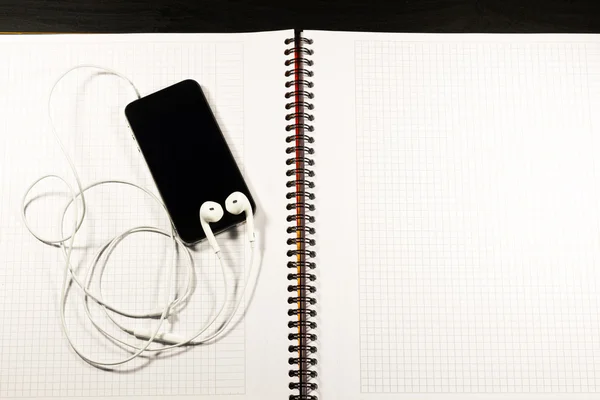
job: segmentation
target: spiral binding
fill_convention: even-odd
[[[287,303],[296,307],[288,309],[288,315],[295,318],[288,322],[288,327],[294,330],[287,337],[293,344],[287,349],[294,355],[289,358],[289,364],[295,367],[289,371],[289,376],[293,378],[288,387],[296,393],[289,396],[289,400],[318,400],[314,392],[317,388],[315,381],[317,374],[313,367],[317,364],[316,356],[317,348],[314,344],[317,338],[314,332],[318,324],[313,320],[317,313],[312,307],[317,303],[313,295],[316,291],[316,275],[312,273],[316,266],[314,259],[317,253],[309,248],[315,246],[315,240],[311,237],[316,231],[311,225],[315,220],[314,216],[308,213],[315,210],[315,206],[310,202],[315,199],[315,194],[306,190],[316,187],[312,178],[316,175],[311,168],[315,163],[309,156],[315,153],[313,147],[314,139],[309,133],[314,131],[314,127],[310,123],[315,117],[308,112],[315,107],[308,101],[315,97],[310,90],[314,85],[309,79],[314,74],[309,68],[314,64],[310,57],[314,52],[309,46],[314,42],[297,34],[295,38],[285,39],[285,45],[294,45],[285,51],[285,55],[292,56],[284,63],[291,68],[285,72],[285,76],[291,79],[284,84],[288,90],[284,97],[291,100],[285,105],[285,110],[292,110],[286,116],[286,121],[292,121],[285,129],[288,134],[285,139],[286,143],[290,144],[285,153],[294,155],[286,160],[286,165],[292,167],[285,173],[290,179],[286,186],[294,189],[286,194],[286,198],[295,201],[288,204],[286,208],[294,213],[287,215],[287,221],[296,224],[287,228],[287,233],[292,235],[286,241],[291,248],[286,255],[294,260],[287,263],[287,267],[295,271],[288,274],[287,278],[291,283],[288,287],[289,297]]]

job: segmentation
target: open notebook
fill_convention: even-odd
[[[0,37],[0,183],[0,397],[168,398],[295,399],[594,399],[600,394],[600,195],[598,188],[600,141],[600,37],[592,35],[445,35],[302,32],[285,31],[254,34],[206,35],[85,35]],[[61,254],[29,237],[20,221],[19,208],[24,189],[38,176],[51,172],[69,174],[48,131],[45,102],[52,82],[64,71],[76,64],[97,64],[117,70],[135,82],[144,95],[189,77],[202,85],[257,203],[256,223],[263,252],[261,268],[252,281],[235,328],[216,344],[160,356],[123,371],[107,372],[88,366],[69,349],[57,320]],[[156,190],[127,130],[123,109],[132,96],[112,78],[92,79],[84,70],[61,88],[56,106],[60,132],[86,182],[106,178],[130,180]],[[144,236],[131,239],[106,271],[107,295],[133,308],[145,305],[145,286],[156,289],[165,241]],[[139,221],[166,224],[139,194],[109,188],[90,195],[90,225],[77,255],[82,258],[106,237]],[[193,250],[199,284],[187,318],[168,322],[183,332],[210,315],[223,292],[214,258],[204,243]],[[111,357],[113,350],[90,332],[75,302],[67,315],[78,342],[95,355]],[[56,205],[66,200],[58,194],[30,212],[40,229],[54,229]],[[221,234],[224,250],[240,266],[246,255],[240,239]]]

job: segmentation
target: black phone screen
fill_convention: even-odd
[[[236,190],[245,193],[255,211],[255,204],[239,169],[213,114],[199,84],[192,80],[186,80],[127,104],[125,111],[126,117],[179,237],[187,244],[193,244],[205,238],[199,217],[200,206],[206,201],[216,201],[224,207],[226,197]],[[217,233],[245,220],[245,214],[233,215],[224,210],[224,216],[220,221],[211,225],[213,232]]]

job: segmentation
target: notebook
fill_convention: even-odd
[[[600,170],[600,38],[595,35],[539,35],[395,34],[281,31],[243,34],[177,34],[0,36],[0,111],[0,398],[64,398],[385,399],[595,399],[600,391],[600,219],[598,181]],[[103,371],[87,365],[72,352],[61,331],[58,313],[61,256],[58,250],[40,244],[26,232],[20,218],[21,196],[32,181],[47,172],[69,177],[68,169],[49,133],[45,102],[52,83],[62,72],[77,64],[98,64],[118,71],[133,81],[144,95],[190,77],[200,83],[257,203],[256,223],[262,254],[261,267],[252,277],[233,329],[215,344],[161,355],[117,371]],[[157,191],[127,129],[122,109],[132,96],[118,80],[79,71],[59,88],[54,105],[59,131],[85,182],[106,178],[128,180]],[[167,241],[142,234],[125,242],[105,272],[106,296],[134,310],[157,296]],[[90,194],[90,223],[76,257],[82,263],[105,238],[140,222],[169,225],[143,195],[126,189],[106,188]],[[192,305],[180,319],[167,321],[183,333],[209,317],[225,293],[214,256],[205,242],[192,250],[198,282]],[[99,358],[116,352],[89,329],[80,306],[75,301],[67,306],[67,322],[79,344]],[[59,183],[46,188],[57,192],[28,211],[37,228],[52,232],[65,199]],[[241,225],[237,235],[219,235],[225,254],[240,267],[247,257]],[[244,273],[241,267],[229,272],[239,281]]]

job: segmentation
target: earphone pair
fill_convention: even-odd
[[[227,327],[234,317],[235,312],[238,308],[243,296],[237,300],[233,311],[226,319],[224,324],[212,335],[199,342],[193,340],[204,331],[201,331],[189,339],[175,333],[167,332],[162,333],[145,329],[126,331],[141,340],[160,343],[171,346],[192,345],[203,344],[213,339]],[[254,243],[255,239],[253,213],[251,205],[247,197],[241,192],[237,191],[230,194],[225,201],[225,208],[230,214],[239,215],[244,212],[246,217],[247,231],[247,237],[251,245],[252,251],[252,255],[251,260],[254,260]],[[215,223],[221,220],[224,215],[224,211],[222,207],[219,203],[212,201],[206,201],[200,206],[199,215],[201,225],[208,241],[220,261],[222,263],[219,245],[210,226],[210,223]],[[251,261],[250,268],[252,269],[253,261]],[[222,308],[217,315],[221,314]],[[247,283],[247,278],[244,290]]]
[[[150,190],[131,182],[116,180],[106,180],[84,185],[73,161],[58,135],[50,108],[53,93],[59,82],[71,72],[83,68],[97,69],[120,78],[132,88],[137,98],[142,97],[132,81],[115,71],[95,65],[78,65],[64,72],[53,84],[48,99],[48,113],[50,130],[61,150],[71,170],[76,186],[71,186],[66,179],[52,174],[43,176],[32,183],[25,192],[21,206],[21,216],[26,229],[40,242],[61,249],[64,258],[59,306],[60,323],[68,343],[74,352],[86,362],[98,368],[112,368],[129,362],[141,356],[157,354],[184,346],[206,345],[211,343],[226,333],[244,299],[248,283],[261,255],[255,256],[254,242],[255,238],[252,208],[247,197],[242,192],[233,192],[225,201],[226,211],[238,215],[245,211],[247,224],[247,238],[251,245],[249,260],[244,257],[245,271],[241,292],[232,290],[218,245],[210,226],[224,216],[223,208],[217,202],[204,202],[199,210],[201,225],[211,246],[215,252],[222,272],[223,301],[206,322],[190,334],[181,335],[161,329],[164,321],[169,317],[176,315],[184,308],[194,291],[194,267],[192,251],[177,235],[171,223],[168,229],[145,225],[132,227],[116,235],[101,246],[87,265],[78,270],[74,268],[72,257],[75,241],[86,218],[88,209],[86,194],[89,190],[103,186],[121,185],[138,189],[156,203],[167,217],[169,213],[161,200]],[[168,271],[164,301],[159,300],[162,306],[141,312],[132,312],[106,300],[102,294],[102,283],[96,290],[92,290],[94,279],[101,283],[104,270],[114,250],[127,236],[143,232],[170,238],[173,256],[167,266]],[[67,188],[71,198],[63,209],[60,237],[48,237],[36,231],[29,223],[26,213],[31,191],[43,180],[58,178]],[[126,353],[124,357],[116,360],[100,359],[90,356],[74,341],[66,320],[66,306],[71,286],[78,288],[85,315],[97,332]],[[133,329],[125,325],[123,318],[114,318],[114,314],[126,318],[154,322],[149,329]],[[179,267],[186,268],[187,282],[180,293],[176,275]],[[142,344],[124,339],[121,334],[116,334],[105,325],[106,320],[121,332],[143,341]],[[106,317],[103,321],[90,310],[90,304],[96,304]],[[63,232],[63,228],[70,226],[64,222],[70,209],[74,215],[69,232]],[[185,255],[184,265],[179,265],[176,255],[182,251]]]
[[[220,253],[220,248],[209,224],[219,222],[224,214],[223,209],[219,203],[212,201],[206,201],[201,205],[199,213],[201,225],[204,231],[208,241],[215,253]],[[243,193],[236,191],[229,195],[225,201],[225,207],[228,212],[234,215],[238,215],[244,212],[246,217],[247,231],[249,242],[253,243],[255,239],[253,215],[251,205],[248,199]]]

